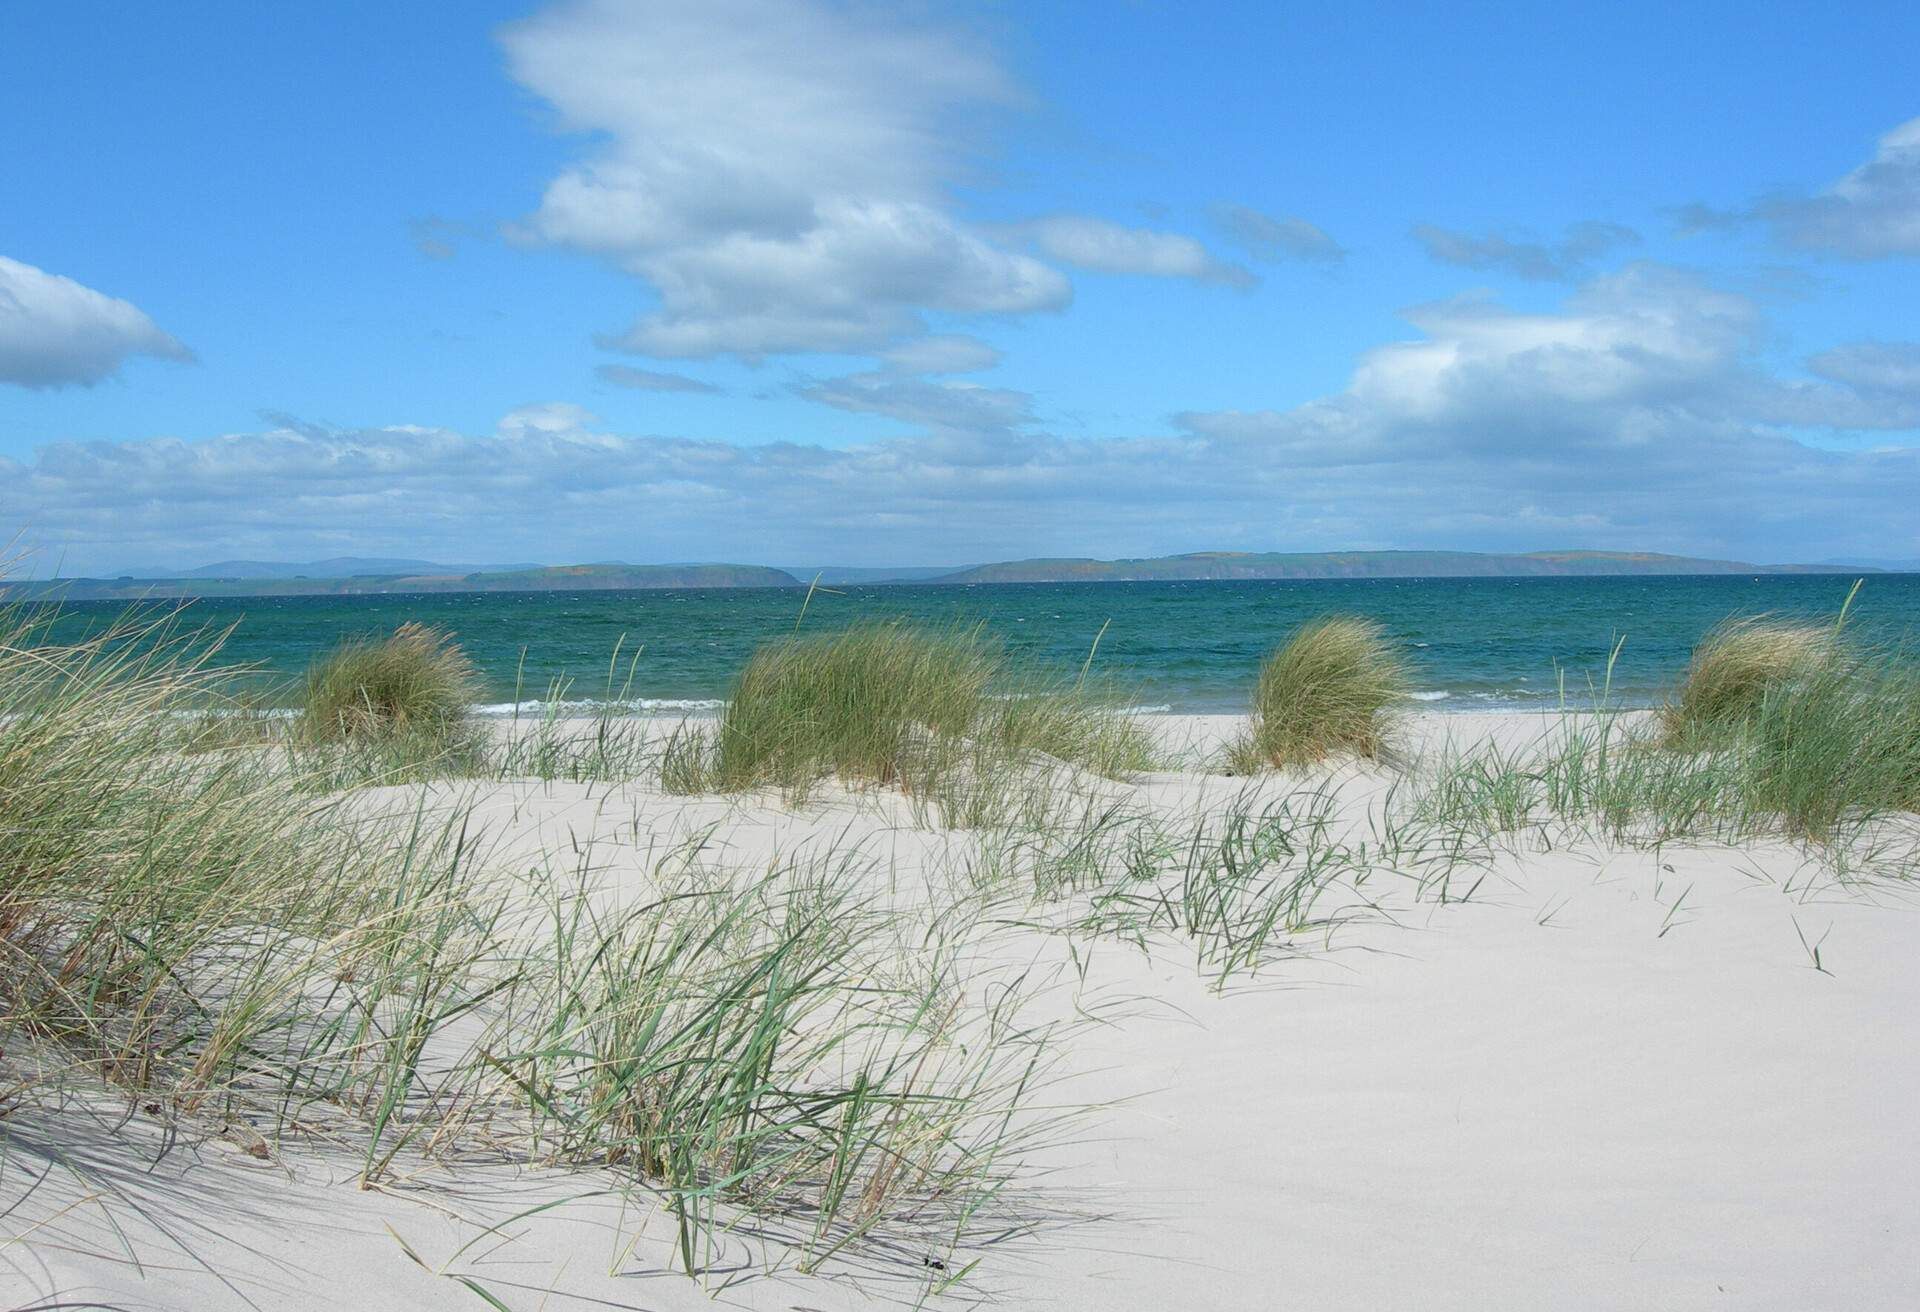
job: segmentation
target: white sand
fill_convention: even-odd
[[[1094,946],[1084,995],[1139,999],[1115,1025],[1080,1030],[1069,1053],[1074,1101],[1106,1105],[1011,1204],[1040,1228],[994,1248],[946,1307],[985,1295],[1010,1308],[1426,1308],[1920,1308],[1920,906],[1903,886],[1841,887],[1788,845],[1616,851],[1584,843],[1502,857],[1469,902],[1441,905],[1402,886],[1366,890],[1378,910],[1224,995],[1208,987],[1185,947]],[[485,1307],[462,1274],[513,1308],[866,1308],[912,1302],[927,1278],[911,1253],[855,1253],[817,1277],[776,1270],[780,1245],[735,1233],[705,1287],[670,1270],[669,1227],[604,1194],[593,1174],[421,1167],[412,1188],[358,1192],[356,1159],[314,1144],[262,1161],[191,1126],[172,1127],[103,1096],[95,1111],[16,1112],[0,1184],[0,1306],[344,1309]],[[480,810],[508,857],[590,840],[607,866],[640,879],[649,842],[714,821],[743,867],[808,843],[866,841],[904,872],[966,837],[913,832],[899,800],[832,793],[798,814],[769,799],[673,799],[643,786],[513,784],[495,788]],[[1491,736],[1519,748],[1546,723],[1529,716],[1418,716],[1409,728],[1407,754]],[[1243,781],[1161,774],[1134,789],[1138,800],[1171,812],[1230,795]],[[1332,779],[1356,822],[1386,779],[1349,768]],[[1231,721],[1164,719],[1163,732],[1197,742],[1218,742]],[[574,1200],[528,1219],[510,1217],[555,1198]],[[1010,932],[1009,951],[1051,952]],[[1820,943],[1819,972],[1802,941]]]

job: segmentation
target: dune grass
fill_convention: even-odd
[[[1021,667],[977,628],[934,629],[882,623],[778,642],[758,649],[735,681],[710,743],[691,732],[677,736],[662,767],[665,784],[674,791],[734,790],[771,785],[799,795],[829,776],[899,788],[917,797],[937,799],[951,824],[992,804],[984,796],[1039,764],[1056,762],[1112,777],[1151,767],[1154,758],[1148,731],[1123,714],[1108,690]]]
[[[481,686],[476,668],[448,632],[409,621],[386,637],[350,639],[316,661],[306,676],[300,712],[291,736],[296,745],[310,749],[296,762],[312,788],[328,791],[370,784],[388,784],[483,772],[486,743],[469,716]]]
[[[349,640],[315,663],[307,676],[301,719],[302,733],[313,742],[416,736],[427,739],[452,739],[461,732],[480,688],[476,669],[449,632],[407,621],[386,638]]]
[[[1828,653],[1788,682],[1767,692],[1741,723],[1724,733],[1705,755],[1729,757],[1739,762],[1742,791],[1753,808],[1779,817],[1792,832],[1818,837],[1832,833],[1851,820],[1871,819],[1887,813],[1920,811],[1920,663],[1906,647],[1884,647],[1834,638]]]
[[[1395,879],[1441,901],[1473,897],[1484,836],[1555,824],[1637,842],[1786,833],[1840,843],[1890,812],[1920,807],[1920,669],[1906,650],[1831,639],[1818,662],[1763,689],[1677,750],[1622,716],[1571,717],[1538,752],[1450,757],[1407,783],[1411,801],[1353,823],[1325,788],[1274,796],[1267,780],[1179,817],[1102,782],[1151,765],[1144,733],[1101,687],[1024,670],[977,631],[884,626],[776,643],[754,657],[717,725],[683,724],[657,751],[668,791],[771,785],[801,791],[830,775],[902,788],[943,822],[982,829],[961,843],[951,898],[905,909],[884,895],[896,882],[859,851],[825,850],[739,871],[699,835],[615,876],[591,850],[495,868],[471,835],[465,803],[423,789],[396,815],[312,795],[313,774],[286,763],[433,737],[435,712],[377,715],[380,682],[347,680],[326,731],[260,750],[187,750],[182,716],[238,697],[208,652],[165,625],[130,622],[78,645],[48,646],[39,616],[0,614],[0,1086],[52,1101],[69,1080],[111,1087],[191,1128],[247,1127],[267,1148],[314,1129],[356,1153],[371,1185],[442,1153],[592,1169],[662,1203],[676,1222],[680,1265],[699,1271],[743,1215],[784,1226],[807,1269],[872,1236],[888,1251],[949,1255],[1003,1190],[1045,1119],[1027,1114],[1062,1032],[1025,1017],[1026,965],[980,936],[1022,923],[1068,937],[1183,943],[1221,987],[1340,931]],[[1286,727],[1257,757],[1264,765],[1374,749],[1402,677],[1378,630],[1362,621],[1330,621],[1304,631],[1263,670],[1258,728]],[[560,778],[630,777],[650,757],[611,720],[569,738],[549,715],[497,769]],[[445,657],[445,637],[418,631],[415,654]]]
[[[1746,623],[1715,630],[1669,704],[1647,723],[1613,710],[1567,715],[1538,744],[1513,752],[1485,746],[1430,765],[1419,787],[1419,808],[1431,819],[1477,832],[1514,834],[1552,823],[1634,844],[1703,838],[1734,842],[1781,836],[1820,844],[1832,851],[1876,840],[1885,819],[1920,810],[1920,663],[1909,648],[1856,641],[1823,627],[1780,630],[1731,655],[1755,630]],[[1880,868],[1906,878],[1916,872],[1900,856]]]
[[[892,784],[914,773],[916,750],[929,739],[963,737],[974,724],[1001,661],[976,629],[924,630],[902,625],[871,625],[824,637],[799,638],[767,645],[756,651],[735,681],[717,730],[718,785],[730,789],[769,783],[798,788],[828,774]]]
[[[1253,695],[1249,732],[1230,748],[1230,764],[1238,774],[1262,768],[1288,768],[1312,764],[1334,755],[1377,757],[1391,714],[1408,689],[1408,671],[1376,622],[1359,617],[1330,617],[1305,624],[1262,665]]]
[[[68,1089],[115,1089],[188,1131],[242,1136],[264,1154],[309,1131],[361,1155],[363,1180],[375,1184],[436,1155],[476,1151],[508,1161],[565,1163],[603,1172],[661,1201],[678,1220],[681,1264],[697,1271],[741,1214],[781,1219],[810,1266],[871,1232],[910,1236],[915,1252],[950,1252],[1003,1186],[1030,1123],[1015,1112],[1042,1084],[1050,1031],[1019,1019],[1020,982],[979,989],[964,916],[912,924],[871,899],[858,861],[834,854],[743,874],[707,862],[697,841],[659,858],[641,894],[602,884],[578,851],[495,869],[475,843],[465,808],[420,797],[391,815],[313,796],[275,751],[185,752],[180,719],[227,694],[227,677],[164,627],[130,622],[78,645],[50,645],[36,616],[0,610],[0,1088],[56,1112]]]
[[[1695,649],[1680,687],[1661,712],[1665,737],[1675,746],[1697,741],[1746,723],[1762,711],[1770,698],[1815,675],[1836,655],[1836,635],[1829,627],[1756,619],[1733,619],[1714,627]]]

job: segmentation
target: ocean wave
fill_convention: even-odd
[[[1453,695],[1449,692],[1444,690],[1426,690],[1405,693],[1406,699],[1424,702],[1432,702],[1448,699]]]

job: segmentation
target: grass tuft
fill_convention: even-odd
[[[827,775],[891,784],[913,771],[913,757],[929,739],[962,737],[972,727],[1001,659],[976,629],[929,631],[899,624],[855,627],[835,635],[792,639],[759,648],[739,675],[719,724],[715,766],[720,787],[731,789],[770,783],[797,790]]]
[[[350,640],[317,662],[309,672],[295,736],[303,746],[327,749],[304,765],[312,786],[325,790],[368,783],[398,783],[439,776],[475,774],[484,768],[484,742],[468,715],[481,687],[476,668],[448,632],[408,621],[387,638]]]
[[[1255,689],[1249,734],[1230,748],[1230,764],[1240,773],[1263,767],[1286,768],[1314,763],[1337,753],[1373,758],[1379,753],[1388,715],[1408,690],[1407,670],[1376,622],[1358,617],[1332,617],[1308,623],[1264,663]]]
[[[302,728],[309,739],[320,742],[417,734],[444,738],[460,728],[477,696],[479,681],[474,666],[448,632],[409,621],[385,639],[356,639],[341,645],[314,666],[307,679]]]
[[[1836,655],[1835,633],[1827,627],[1738,618],[1716,626],[1696,647],[1679,692],[1661,712],[1666,739],[1677,746],[1752,721],[1771,697],[1820,672]]]
[[[1051,761],[1115,778],[1153,765],[1149,733],[1118,709],[1114,697],[1081,681],[1066,682],[1011,664],[1001,647],[976,629],[926,629],[900,624],[858,626],[836,634],[790,639],[757,650],[737,679],[710,745],[690,736],[676,739],[667,766],[673,791],[697,791],[703,782],[724,791],[771,785],[799,794],[827,776],[897,787],[937,803],[949,823],[967,824],[1002,804],[1004,791]]]
[[[1548,824],[1636,846],[1689,838],[1737,842],[1780,836],[1816,843],[1840,857],[1886,833],[1884,822],[1920,810],[1920,664],[1908,648],[1854,643],[1828,630],[1797,630],[1794,637],[1751,647],[1738,663],[1723,653],[1696,660],[1690,685],[1704,664],[1712,673],[1692,702],[1696,714],[1676,719],[1688,701],[1685,689],[1651,721],[1610,711],[1569,715],[1528,751],[1507,754],[1488,746],[1444,758],[1428,770],[1418,805],[1425,818],[1470,834],[1515,834]],[[1880,867],[1912,877],[1901,858]],[[1709,684],[1720,694],[1703,700]]]

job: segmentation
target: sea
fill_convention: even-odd
[[[1414,675],[1413,708],[1443,712],[1655,704],[1675,682],[1700,636],[1728,617],[1768,615],[1833,623],[1856,580],[1845,575],[1311,580],[851,586],[828,590],[728,589],[223,598],[186,603],[178,622],[203,630],[232,629],[217,659],[248,667],[258,697],[292,705],[298,678],[316,658],[346,638],[383,634],[410,620],[452,630],[486,680],[485,712],[506,715],[617,704],[621,713],[699,712],[719,707],[735,674],[759,644],[859,623],[896,620],[980,626],[1020,657],[1075,677],[1084,666],[1142,711],[1186,714],[1244,711],[1260,661],[1304,621],[1335,614],[1372,617],[1399,647]],[[1920,574],[1868,575],[1846,616],[1848,628],[1883,640],[1902,641],[1920,628]],[[125,602],[73,602],[64,606],[55,634],[70,638],[109,623],[128,609]]]

